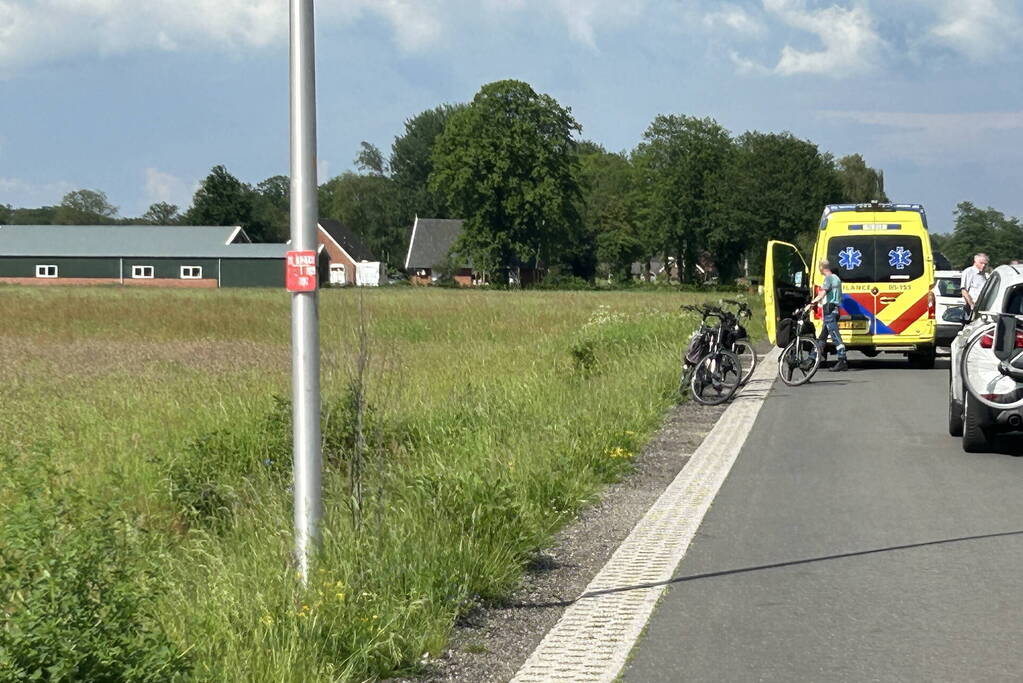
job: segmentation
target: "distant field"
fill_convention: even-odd
[[[713,296],[657,292],[499,292],[395,289],[323,292],[321,303],[325,408],[327,517],[324,549],[309,591],[301,591],[287,565],[290,550],[289,301],[283,292],[29,288],[0,288],[0,633],[0,680],[54,665],[52,679],[205,680],[319,681],[373,678],[413,672],[442,649],[458,614],[476,601],[500,601],[514,587],[530,554],[608,482],[621,476],[675,399],[679,353],[696,321],[677,312],[680,303]],[[353,429],[361,299],[369,354],[362,449]]]

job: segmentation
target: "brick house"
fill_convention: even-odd
[[[476,283],[471,265],[465,262],[452,262],[451,251],[462,232],[465,221],[458,219],[435,219],[421,218],[417,216],[414,223],[404,266],[413,284],[432,284],[446,275],[451,277],[461,286],[471,286]]]
[[[375,259],[372,253],[361,240],[350,228],[339,221],[328,219],[319,219],[318,241],[329,260],[325,284],[341,286],[351,285],[368,286],[377,286],[383,282],[385,276],[383,264]]]

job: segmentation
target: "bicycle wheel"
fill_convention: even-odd
[[[783,382],[790,386],[796,386],[804,384],[810,380],[820,366],[822,354],[817,342],[813,339],[808,337],[799,337],[787,346],[779,358],[778,373]]]
[[[742,376],[742,370],[739,358],[730,351],[719,349],[704,356],[696,366],[693,371],[690,387],[693,398],[698,402],[705,405],[718,405],[730,399],[735,393],[739,387]]]
[[[692,375],[694,366],[683,361],[681,372],[678,391],[679,391],[679,398],[682,399],[687,391],[692,378]]]
[[[758,361],[757,353],[748,339],[743,338],[736,341],[733,345],[732,349],[739,359],[743,372],[740,384],[742,386],[747,384],[755,371]]]

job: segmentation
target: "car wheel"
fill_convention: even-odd
[[[967,395],[965,399],[964,422],[963,426],[962,441],[963,450],[972,453],[989,452],[991,445],[991,437],[988,428],[984,426],[984,421],[989,412],[987,408]]]
[[[963,406],[961,402],[954,399],[952,392],[950,383],[948,405],[948,427],[950,436],[955,437],[962,437],[964,428],[963,413]]]
[[[910,362],[920,369],[934,369],[936,361],[936,346],[931,346],[925,348],[918,352],[912,353],[909,356]]]

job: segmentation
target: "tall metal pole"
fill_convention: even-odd
[[[320,539],[319,527],[322,516],[321,483],[322,453],[320,422],[320,364],[318,292],[292,293],[293,412],[295,557],[299,574],[304,584],[308,580],[311,558]],[[315,73],[314,20],[313,0],[290,0],[290,81],[291,171],[290,218],[293,251],[316,250],[318,214],[317,185]]]

